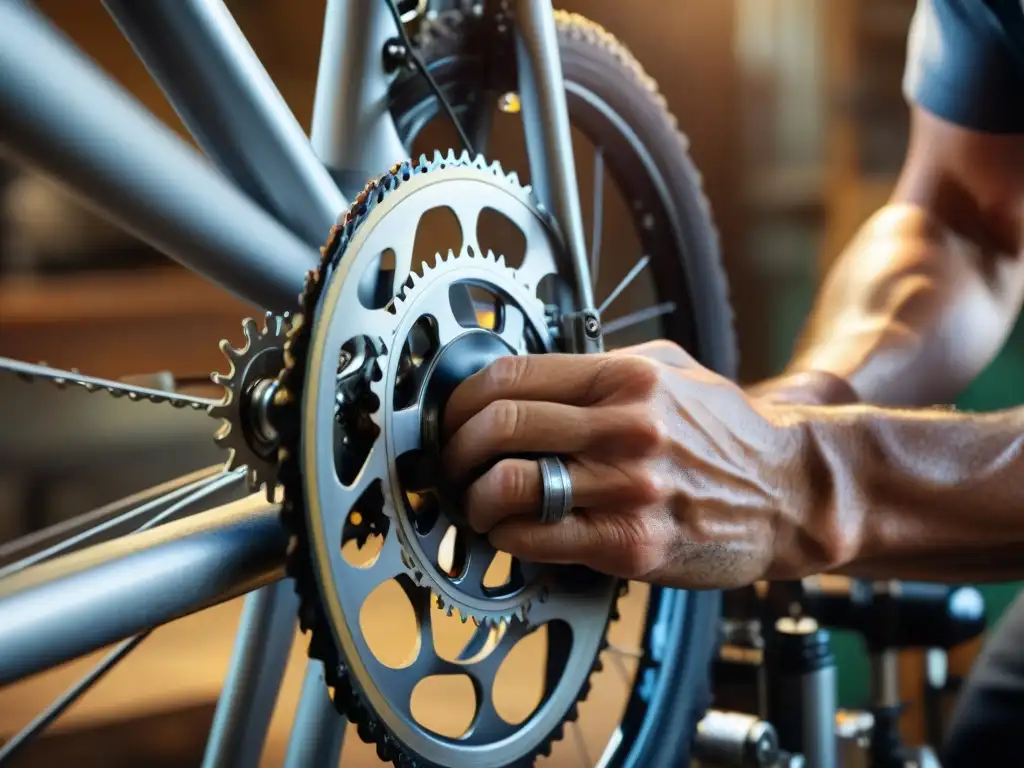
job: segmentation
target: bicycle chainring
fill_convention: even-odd
[[[379,756],[398,765],[464,767],[529,765],[561,736],[564,721],[576,718],[576,703],[586,695],[621,588],[616,580],[576,570],[512,564],[505,585],[495,589],[482,583],[496,552],[462,524],[457,498],[438,487],[436,430],[448,388],[499,355],[549,351],[552,342],[536,287],[561,264],[561,244],[553,225],[526,188],[496,165],[451,154],[399,164],[366,188],[331,235],[318,268],[311,273],[287,341],[276,401],[283,414],[279,474],[285,492],[284,517],[295,537],[290,566],[302,600],[301,625],[311,632],[310,654],[321,659],[339,711],[357,725],[361,738],[376,745]],[[515,642],[546,627],[548,673],[541,702],[525,721],[513,725],[499,717],[490,695],[498,668]],[[360,608],[377,587],[394,579],[414,607],[419,633],[418,651],[403,667],[392,669],[374,656],[360,625]],[[412,714],[411,695],[416,683],[431,675],[469,676],[478,704],[472,725],[458,738],[442,737],[420,724]],[[454,211],[462,229],[463,249],[414,268],[411,248],[417,224],[427,211],[444,206]],[[515,270],[476,245],[477,220],[489,208],[511,220],[526,238],[526,257]],[[457,658],[442,658],[434,648],[430,614],[435,604],[474,622],[476,630]],[[346,541],[371,522],[380,550],[355,567],[342,553]],[[382,268],[381,253],[394,254],[390,278]],[[393,279],[389,300],[382,299],[380,280]]]

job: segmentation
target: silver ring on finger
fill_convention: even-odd
[[[546,456],[537,460],[541,472],[542,500],[540,515],[540,522],[547,524],[554,524],[559,522],[567,516],[573,507],[573,493],[571,477],[565,462],[557,456]]]

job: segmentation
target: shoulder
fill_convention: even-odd
[[[904,91],[908,99],[927,111],[952,123],[974,130],[999,133],[1024,133],[1024,0],[918,0],[908,39]]]

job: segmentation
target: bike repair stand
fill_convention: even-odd
[[[925,768],[939,765],[930,747],[915,748],[904,745],[899,732],[899,720],[905,708],[900,695],[899,672],[899,650],[911,648],[948,650],[981,634],[985,627],[984,600],[976,588],[912,582],[876,582],[871,586],[874,621],[869,622],[872,630],[864,635],[872,665],[872,714],[874,722],[870,751],[871,768]]]
[[[817,620],[803,611],[799,599],[799,583],[781,583],[765,603],[764,630],[767,719],[776,729],[780,748],[790,756],[787,766],[813,768],[836,768],[836,664],[831,650],[829,633],[821,627]]]
[[[871,660],[871,702],[868,712],[871,725],[858,730],[871,733],[866,748],[866,763],[872,768],[922,768],[939,765],[929,747],[909,747],[902,742],[899,725],[905,707],[901,697],[899,678],[899,652],[908,649],[938,650],[944,652],[981,634],[986,626],[983,597],[976,588],[917,582],[874,582],[827,576],[805,579],[800,589],[802,609],[828,627],[860,633]]]
[[[725,593],[718,654],[712,670],[714,708],[707,711],[697,727],[691,753],[691,768],[789,768],[791,764],[780,755],[776,730],[764,718],[766,708],[762,693],[765,689],[762,678],[764,668],[759,616],[760,599],[751,587],[746,590],[735,590]]]

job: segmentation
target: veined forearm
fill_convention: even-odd
[[[1005,340],[1019,305],[1020,277],[1010,267],[1012,260],[982,253],[981,248],[950,230],[918,206],[889,205],[869,220],[835,265],[826,280],[787,373],[818,370],[832,373],[848,381],[862,401],[900,405],[916,405],[949,402],[989,363]]]
[[[815,553],[830,552],[832,570],[869,578],[910,578],[940,581],[1005,580],[1024,576],[1024,409],[980,415],[933,409],[906,411],[863,406],[823,408],[807,407],[794,409],[805,444],[803,467],[811,490],[796,507],[807,510],[802,532]]]

